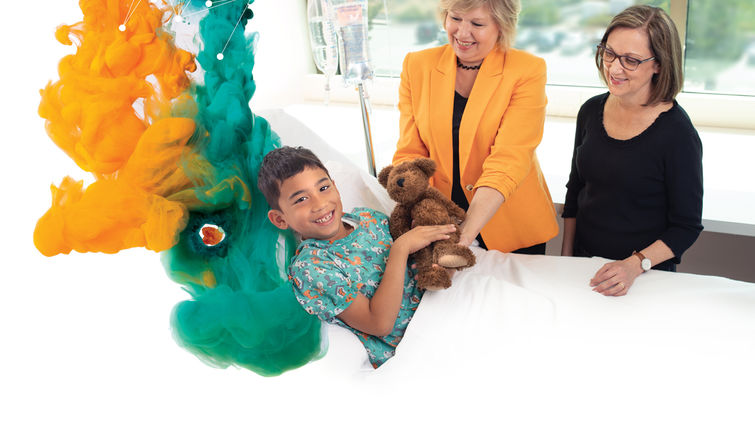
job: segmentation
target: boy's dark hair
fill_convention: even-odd
[[[269,152],[263,159],[258,175],[257,186],[265,198],[272,209],[279,210],[280,185],[287,179],[299,173],[308,168],[318,168],[324,170],[330,179],[329,173],[318,157],[310,150],[301,146],[297,147],[284,146]]]

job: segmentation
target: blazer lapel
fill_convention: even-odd
[[[431,114],[431,133],[435,142],[432,147],[436,149],[438,158],[443,159],[436,165],[443,168],[446,176],[452,176],[452,168],[446,168],[452,165],[452,121],[456,71],[456,57],[452,48],[448,44],[431,74],[429,104],[430,111],[436,111]]]
[[[488,105],[496,88],[498,87],[503,76],[503,70],[505,59],[505,54],[498,47],[487,55],[477,76],[468,100],[462,119],[460,129],[460,143],[459,147],[460,153],[460,173],[463,176],[476,133],[480,123],[482,116]]]

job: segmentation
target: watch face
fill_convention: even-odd
[[[641,261],[641,266],[643,270],[647,271],[651,269],[651,263],[649,259],[646,258]]]

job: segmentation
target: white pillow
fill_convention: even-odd
[[[372,176],[366,171],[357,167],[343,155],[333,148],[322,138],[316,133],[297,119],[280,109],[263,110],[258,114],[268,120],[272,128],[280,137],[282,145],[306,147],[314,152],[327,168],[341,195],[344,211],[350,211],[356,207],[368,207],[385,213],[389,215],[396,203],[389,198],[384,188],[378,183],[376,178]]]

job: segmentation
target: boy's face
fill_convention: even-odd
[[[301,172],[283,181],[280,188],[279,209],[273,209],[268,212],[268,217],[275,226],[281,229],[291,228],[301,235],[302,239],[335,240],[345,237],[349,233],[341,220],[343,213],[340,195],[335,185],[324,170],[317,168],[306,168]]]

